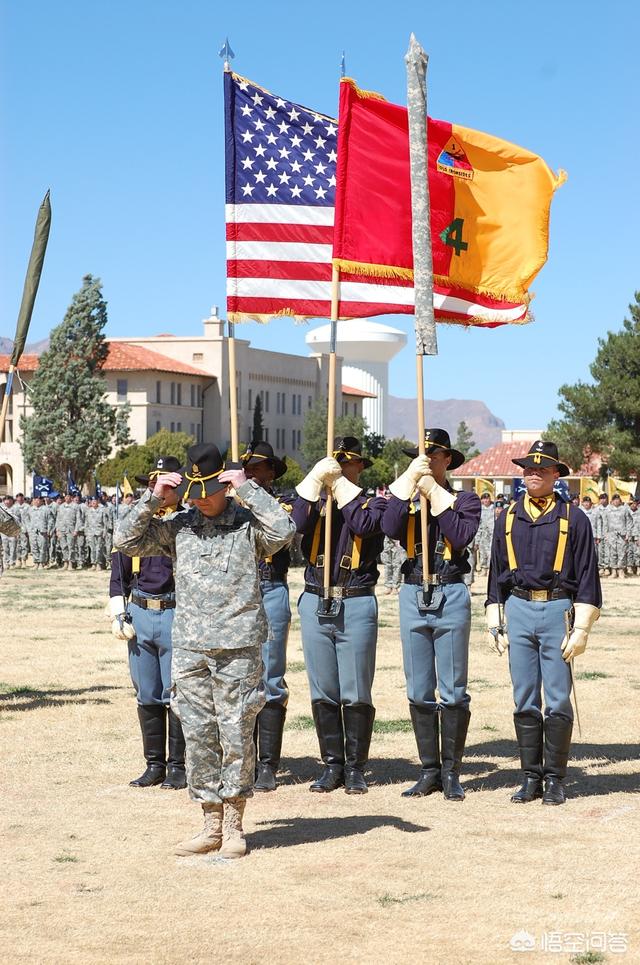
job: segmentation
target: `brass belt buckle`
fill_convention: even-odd
[[[340,586],[330,587],[330,595],[333,599],[342,600],[343,598],[343,587]]]
[[[549,598],[548,591],[544,590],[534,590],[530,591],[530,601],[539,602],[547,602]]]
[[[147,599],[147,608],[154,610],[162,610],[162,600]]]

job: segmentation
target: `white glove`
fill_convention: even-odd
[[[436,483],[432,475],[423,475],[418,482],[418,490],[429,500],[431,513],[434,516],[438,516],[447,509],[451,508],[454,504],[456,500],[456,494],[448,491]]]
[[[505,627],[501,622],[500,611],[500,604],[487,604],[485,613],[487,629],[489,634],[491,648],[497,652],[501,657],[509,645],[509,642]]]
[[[318,500],[325,485],[330,486],[342,475],[342,468],[336,459],[332,457],[325,457],[317,462],[301,482],[295,487],[298,494],[307,501],[313,503]]]
[[[565,662],[569,662],[575,657],[585,652],[589,634],[591,629],[600,616],[600,608],[584,603],[574,603],[574,626],[569,636],[565,634],[561,646],[562,655]]]
[[[109,599],[109,611],[112,618],[111,630],[112,634],[116,639],[123,640],[132,640],[135,636],[135,630],[131,623],[127,622],[124,618],[126,610],[123,596],[114,596]]]
[[[120,614],[112,621],[111,628],[112,635],[117,639],[128,641],[133,639],[136,635],[133,625],[125,620],[124,614]]]
[[[419,455],[411,462],[406,470],[389,487],[390,492],[399,499],[404,500],[410,500],[417,485],[418,481],[422,476],[430,474],[430,464],[427,455]]]
[[[362,492],[362,488],[351,482],[342,475],[332,483],[332,492],[338,508],[341,509]]]

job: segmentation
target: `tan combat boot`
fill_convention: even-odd
[[[217,851],[221,848],[222,838],[223,804],[208,804],[202,806],[204,814],[204,825],[202,831],[192,838],[181,842],[175,847],[175,854],[179,856],[187,856]]]
[[[220,857],[232,859],[239,858],[246,855],[247,847],[242,824],[242,820],[247,799],[241,798],[231,798],[224,801],[224,809],[222,835],[223,842],[220,851]]]

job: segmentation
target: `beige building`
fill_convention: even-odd
[[[224,333],[224,323],[214,313],[203,322],[203,335],[167,335],[109,340],[109,355],[103,369],[106,382],[106,398],[115,407],[129,402],[131,409],[129,424],[131,439],[140,444],[161,429],[186,433],[198,440],[213,440],[226,448],[230,439],[228,340]],[[328,396],[328,356],[319,354],[305,357],[252,348],[248,339],[236,338],[236,369],[239,435],[240,443],[251,439],[256,397],[261,396],[264,437],[278,453],[300,461],[305,414],[317,400]],[[15,379],[4,438],[0,444],[0,493],[24,491],[27,496],[31,493],[31,476],[26,474],[18,439],[20,415],[31,413],[25,389],[38,364],[38,356],[24,355],[19,364],[20,379]],[[341,384],[341,362],[338,358],[337,372],[336,413],[362,415],[363,400],[373,397],[368,392]],[[9,361],[8,356],[0,356],[0,398],[3,391]]]

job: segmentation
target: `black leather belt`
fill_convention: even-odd
[[[264,584],[288,585],[286,580],[277,578],[278,579],[274,579],[260,577],[260,582],[261,586]]]
[[[573,599],[572,595],[562,590],[557,589],[551,590],[539,590],[525,589],[514,587],[511,591],[512,595],[520,599],[535,602],[547,602],[551,600],[566,599]]]
[[[161,611],[166,609],[175,608],[176,604],[175,599],[171,600],[148,598],[135,595],[131,595],[131,602],[144,609],[159,610]]]
[[[330,597],[334,599],[344,599],[356,597],[370,596],[374,595],[374,586],[358,587],[342,587],[330,586],[329,591]],[[321,597],[324,596],[324,588],[311,584],[305,583],[305,591]]]
[[[432,575],[427,578],[426,583],[431,586],[445,585],[463,583],[465,579],[461,576],[457,576],[449,578],[443,578],[437,575]],[[410,585],[423,586],[425,581],[420,577],[413,575],[405,575],[403,578],[403,582]]]

